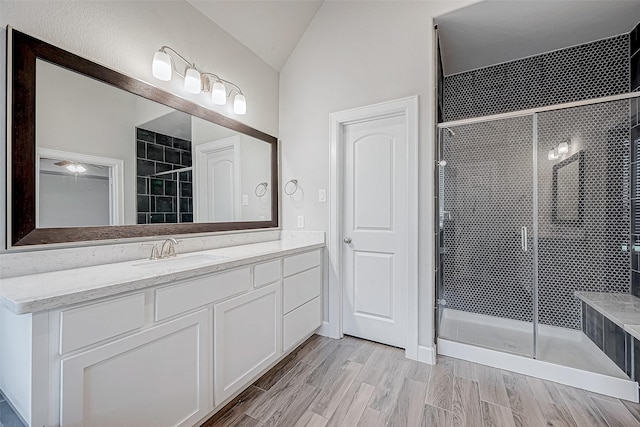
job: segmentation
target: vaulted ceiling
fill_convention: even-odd
[[[485,0],[436,18],[443,54],[444,74],[449,75],[588,42],[628,32],[640,21],[640,0]],[[186,0],[194,7],[238,40],[277,71],[281,69],[322,5],[322,0]],[[359,0],[365,8],[366,2],[375,0]]]
[[[266,0],[258,1],[220,1],[186,0],[202,13],[246,46],[259,57],[277,71],[281,69],[309,25],[323,1],[313,0],[275,1]]]

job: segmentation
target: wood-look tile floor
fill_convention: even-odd
[[[435,367],[404,358],[404,350],[351,337],[335,340],[314,335],[202,426],[252,427],[256,426],[303,427],[341,426],[350,427],[402,426],[463,426],[482,427],[505,426],[567,426],[640,427],[640,405],[562,385],[449,357],[438,357]]]

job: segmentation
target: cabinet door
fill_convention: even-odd
[[[279,357],[281,345],[281,311],[280,282],[273,284],[214,306],[214,397],[216,406],[245,386],[251,380]]]
[[[61,373],[61,426],[191,426],[210,412],[208,355],[209,324],[207,311],[203,310],[62,360]]]

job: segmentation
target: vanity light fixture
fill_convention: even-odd
[[[226,100],[227,96],[226,93],[226,89],[224,85],[221,81],[216,81],[212,86],[211,93],[212,91],[212,102],[217,105],[222,105],[226,104]]]
[[[185,90],[191,93],[195,94],[199,94],[202,89],[202,78],[200,72],[195,68],[188,68],[185,73],[184,82]]]
[[[246,100],[243,94],[240,93],[235,95],[234,102],[234,112],[236,112],[236,114],[241,114],[241,115],[246,113]]]
[[[185,90],[194,94],[198,94],[201,92],[211,92],[211,103],[218,105],[225,105],[228,99],[235,92],[233,108],[235,114],[242,115],[246,113],[246,99],[240,88],[232,82],[221,78],[215,74],[206,72],[202,72],[197,69],[196,65],[188,60],[173,49],[167,46],[163,46],[154,54],[152,66],[152,73],[155,78],[164,81],[170,81],[172,77],[173,71],[184,79]],[[174,57],[182,61],[185,65],[183,74],[177,69]],[[234,87],[228,93],[225,83]]]

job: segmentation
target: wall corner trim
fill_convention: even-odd
[[[429,346],[418,345],[418,361],[424,363],[432,365],[436,365],[436,356],[437,354],[435,346]]]

